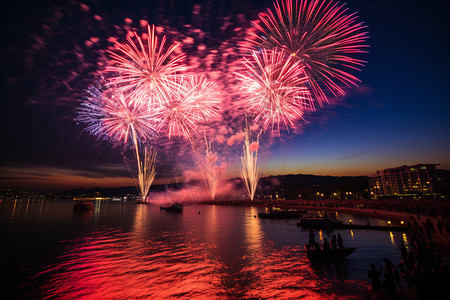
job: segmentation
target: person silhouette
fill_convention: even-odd
[[[334,235],[332,236],[331,245],[331,249],[334,250],[332,251],[337,250],[337,244],[336,246],[337,241],[336,239],[336,235]]]
[[[312,229],[309,234],[309,247],[310,249],[315,246],[316,242],[315,244],[315,235]]]
[[[406,260],[407,256],[407,251],[406,246],[404,241],[401,242],[400,250],[401,248],[401,253],[403,260]]]
[[[338,234],[337,241],[339,249],[341,249],[342,251],[343,247],[343,241],[341,236],[339,232]]]
[[[323,246],[322,246],[324,251],[330,251],[330,244],[327,240],[327,238],[324,238]]]
[[[371,278],[372,285],[372,289],[375,293],[380,294],[381,292],[381,282],[380,278],[381,274],[381,267],[378,263],[379,268],[377,270],[374,263],[372,263],[370,264],[371,268],[368,273],[368,277]]]

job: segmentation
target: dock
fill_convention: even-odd
[[[324,229],[357,229],[370,230],[391,231],[395,231],[406,232],[408,228],[405,226],[377,226],[369,225],[347,224],[318,224],[310,225],[300,224],[300,222],[297,222],[297,226],[305,228]]]

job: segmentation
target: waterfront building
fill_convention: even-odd
[[[431,196],[435,197],[439,195],[442,188],[446,185],[446,181],[444,171],[436,168],[437,164],[417,164],[409,166],[404,165],[399,167],[391,168],[383,170],[377,170],[375,175],[369,179],[369,184],[371,197],[377,199],[375,198],[390,196],[399,197],[404,196],[408,197],[427,196],[427,197]]]

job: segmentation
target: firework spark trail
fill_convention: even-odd
[[[217,161],[217,153],[212,151],[211,147],[211,143],[207,139],[205,135],[205,155],[203,160],[200,164],[200,167],[205,177],[205,181],[210,194],[212,200],[214,200],[216,194],[219,174],[218,170]]]
[[[144,161],[141,161],[140,156],[138,145],[137,135],[134,124],[130,124],[131,129],[132,137],[134,144],[137,163],[138,169],[137,184],[141,195],[141,199],[143,202],[147,202],[147,196],[151,185],[156,175],[156,152],[151,149],[144,148]]]
[[[152,148],[149,149],[147,148],[144,149],[144,160],[141,162],[139,158],[139,152],[136,146],[136,152],[138,164],[138,185],[140,192],[142,201],[147,203],[147,197],[151,186],[155,178],[156,174],[157,152]]]
[[[241,173],[241,177],[243,181],[248,195],[250,200],[253,201],[256,190],[260,176],[258,162],[258,158],[259,134],[255,142],[250,143],[250,139],[251,131],[248,129],[246,129],[245,134],[245,139],[243,148],[245,153],[241,157],[242,168]]]
[[[92,87],[88,90],[89,94],[78,111],[78,116],[77,120],[88,125],[85,130],[94,135],[126,144],[131,141],[135,149],[138,171],[138,184],[142,199],[145,203],[148,193],[148,191],[156,175],[156,151],[144,149],[144,161],[141,162],[139,150],[139,144],[138,139],[145,140],[149,140],[156,130],[155,123],[155,118],[150,113],[147,103],[141,101],[137,102],[131,103],[130,98],[119,92],[109,89],[103,91],[98,87]]]
[[[242,83],[242,92],[246,97],[247,106],[253,114],[255,119],[255,123],[261,120],[263,131],[267,130],[269,126],[280,135],[280,124],[281,122],[288,131],[290,126],[294,126],[294,121],[302,117],[305,109],[311,106],[311,98],[308,90],[303,84],[308,80],[304,72],[304,67],[300,67],[298,62],[293,60],[292,57],[279,50],[264,50],[261,53],[253,51],[251,58],[244,58],[243,63],[243,69],[239,72],[237,72],[238,78]]]
[[[167,96],[170,101],[163,103],[160,107],[156,109],[156,115],[160,122],[157,129],[166,128],[169,139],[174,135],[179,136],[183,136],[188,140],[193,142],[192,135],[196,133],[197,124],[207,122],[218,116],[220,99],[218,95],[216,86],[204,77],[192,76],[184,76],[177,80],[178,89],[174,90],[172,94]]]
[[[366,53],[368,34],[365,30],[366,26],[362,23],[356,21],[357,17],[356,13],[348,14],[344,4],[330,0],[278,0],[274,3],[275,12],[269,9],[259,15],[260,22],[251,22],[257,31],[251,31],[248,40],[253,45],[253,49],[262,47],[267,49],[280,48],[297,59],[306,67],[305,71],[309,79],[312,93],[320,105],[328,100],[325,90],[331,92],[334,96],[345,95],[344,86],[356,86],[360,80],[346,70],[359,70],[366,62],[351,56],[355,54]]]
[[[136,43],[127,35],[128,44],[124,44],[116,43],[120,53],[110,52],[111,58],[111,66],[107,67],[106,71],[112,75],[109,79],[111,84],[119,87],[119,92],[125,92],[130,94],[130,98],[137,102],[141,101],[160,104],[167,101],[166,96],[179,89],[176,79],[178,73],[186,70],[186,68],[181,62],[185,57],[184,53],[178,54],[175,58],[170,58],[180,43],[171,45],[165,52],[164,47],[166,39],[165,35],[158,44],[158,38],[155,34],[155,26],[148,26],[148,31],[147,44],[145,45],[142,38],[135,33]]]

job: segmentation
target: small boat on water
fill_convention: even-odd
[[[88,211],[93,209],[94,208],[94,204],[92,202],[86,201],[81,201],[83,202],[76,203],[73,208],[74,211]]]
[[[184,207],[184,205],[180,203],[176,203],[169,205],[165,206],[161,206],[160,209],[161,210],[163,210],[175,212],[182,212]]]
[[[303,210],[300,211],[296,210],[287,210],[283,211],[279,210],[280,211],[273,211],[265,213],[258,213],[258,217],[260,218],[267,219],[291,219],[300,218],[307,212]]]
[[[304,248],[308,258],[311,259],[318,259],[335,260],[339,260],[343,259],[355,251],[356,247],[352,247],[325,251],[321,249],[312,249],[307,245],[305,245]]]

